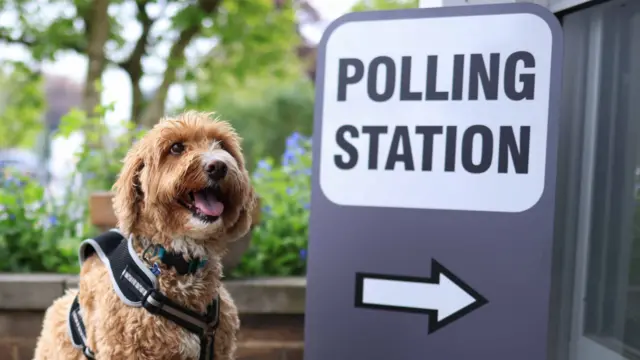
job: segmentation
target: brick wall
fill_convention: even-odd
[[[256,314],[254,315],[241,315],[241,327],[238,357],[239,360],[303,360],[303,315],[263,314]]]
[[[32,358],[35,345],[36,338],[39,334],[40,327],[42,322],[43,315],[43,311],[0,311],[0,360],[26,360]]]
[[[238,360],[302,360],[303,347],[304,299],[305,280],[297,278],[263,279],[228,281],[227,286],[236,302],[241,314],[241,327]],[[0,360],[32,360],[36,339],[39,334],[45,308],[68,287],[74,287],[77,281],[74,277],[51,275],[0,274]]]

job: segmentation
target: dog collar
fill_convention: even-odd
[[[142,257],[147,263],[151,265],[151,270],[155,275],[159,275],[160,271],[157,262],[152,262],[150,258],[156,258],[167,266],[175,269],[177,273],[181,275],[194,274],[206,265],[207,259],[194,258],[188,261],[184,259],[184,254],[168,251],[162,246],[158,244],[154,245],[150,245],[143,253]]]

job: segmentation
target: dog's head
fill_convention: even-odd
[[[255,195],[250,183],[240,145],[240,139],[229,123],[211,118],[209,113],[187,112],[175,118],[164,118],[131,148],[124,160],[124,164],[115,186],[114,208],[119,226],[125,233],[152,239],[181,239],[198,242],[209,242],[232,241],[246,233],[249,229],[253,207],[256,203]]]

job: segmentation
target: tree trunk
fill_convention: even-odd
[[[148,128],[152,127],[164,115],[165,105],[169,88],[175,81],[178,67],[182,65],[185,61],[184,52],[191,40],[197,33],[199,29],[195,27],[186,30],[181,33],[179,39],[172,46],[167,62],[167,66],[161,83],[156,90],[151,100],[140,118],[139,124]]]
[[[138,123],[140,117],[144,109],[145,104],[145,100],[142,93],[140,83],[143,75],[142,64],[142,58],[147,53],[146,49],[149,44],[149,40],[150,32],[155,20],[150,17],[146,10],[146,6],[149,0],[137,0],[136,2],[138,11],[137,18],[142,28],[141,34],[136,42],[135,46],[127,60],[118,65],[129,75],[132,88],[132,103],[130,120]],[[164,13],[164,9],[160,13]]]
[[[88,115],[92,115],[96,106],[100,104],[100,93],[95,85],[96,81],[101,79],[106,64],[106,60],[104,48],[109,36],[109,21],[107,9],[109,4],[109,0],[94,0],[91,5],[85,26],[87,27],[87,44],[88,66],[82,102],[83,109]]]
[[[185,62],[185,50],[195,36],[199,33],[201,24],[197,23],[190,26],[181,31],[178,38],[171,48],[167,61],[167,66],[161,83],[155,92],[151,100],[141,116],[138,123],[145,127],[151,127],[164,115],[165,105],[169,89],[176,79],[177,73],[177,69]],[[222,0],[199,0],[197,5],[204,14],[210,14],[216,11],[221,1]]]
[[[135,122],[136,124],[140,124],[140,119],[142,115],[144,109],[145,101],[140,85],[140,79],[134,79],[134,77],[130,77],[132,89],[132,100],[131,117],[131,121]]]

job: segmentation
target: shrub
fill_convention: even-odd
[[[297,132],[308,135],[311,131],[313,123],[314,97],[314,91],[312,83],[306,79],[300,79],[296,81],[286,81],[265,80],[253,82],[249,88],[235,89],[223,95],[213,107],[223,119],[230,121],[243,139],[243,147],[248,169],[253,170],[261,158],[276,157],[283,153],[285,140],[290,133]]]
[[[7,272],[49,272],[74,273],[78,271],[77,246],[82,236],[82,222],[77,218],[72,218],[75,202],[70,198],[62,204],[57,204],[48,197],[43,187],[36,180],[6,171],[0,178],[0,238],[0,271]]]
[[[233,277],[260,276],[281,276],[304,275],[306,268],[306,254],[308,234],[308,223],[310,202],[311,140],[297,133],[293,133],[286,141],[286,149],[279,164],[269,157],[259,162],[252,178],[256,190],[263,204],[261,222],[253,231],[251,246],[243,258],[240,264],[233,272]]]
[[[61,199],[52,197],[38,181],[15,173],[0,174],[0,271],[17,272],[45,272],[78,273],[77,248],[82,239],[98,234],[98,230],[89,223],[88,200],[91,191],[110,189],[122,165],[121,161],[132,142],[143,133],[135,130],[130,122],[124,122],[125,131],[117,136],[111,136],[102,118],[111,107],[97,106],[95,116],[88,116],[83,112],[75,109],[63,116],[56,136],[66,138],[75,133],[82,132],[85,141],[75,154],[77,159],[76,169],[71,175],[70,182]]]

